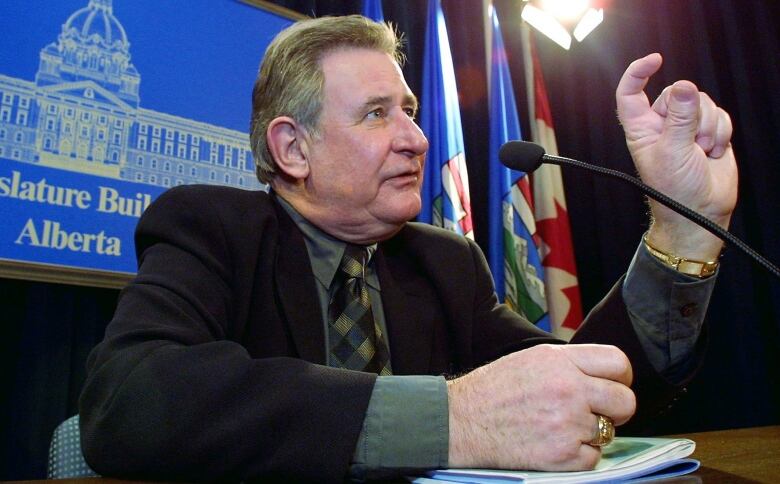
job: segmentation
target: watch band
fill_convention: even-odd
[[[699,278],[705,278],[714,274],[719,264],[719,260],[709,261],[698,261],[685,258],[666,253],[654,247],[648,242],[647,233],[645,233],[642,240],[649,253],[666,265],[681,273]]]

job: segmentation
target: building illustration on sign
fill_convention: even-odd
[[[88,5],[76,11],[68,18],[56,40],[41,50],[38,70],[34,82],[0,74],[0,158],[161,187],[195,183],[208,183],[252,189],[264,188],[255,177],[247,133],[140,107],[141,76],[131,61],[129,41],[122,25],[113,14],[112,0],[89,0]]]

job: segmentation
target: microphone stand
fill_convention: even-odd
[[[638,179],[623,172],[586,163],[569,158],[547,154],[543,154],[542,158],[545,162],[594,171],[632,184],[646,195],[679,214],[692,220],[717,237],[728,242],[759,263],[776,277],[780,278],[780,269],[750,247],[746,243],[707,218],[645,184]]]

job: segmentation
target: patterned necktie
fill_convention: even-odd
[[[329,345],[333,366],[383,375],[390,375],[389,352],[379,325],[374,320],[367,285],[365,279],[365,267],[368,261],[369,253],[367,247],[347,244],[336,277],[337,288],[330,301],[328,317],[329,325]]]

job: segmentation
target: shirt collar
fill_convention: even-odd
[[[312,270],[316,279],[326,288],[330,287],[338,269],[346,246],[345,242],[326,233],[314,225],[305,218],[288,202],[277,194],[276,198],[302,233],[304,238],[311,261]],[[380,288],[378,278],[374,269],[373,261],[377,243],[368,246],[369,252],[369,258],[366,269],[366,283],[378,291]]]

